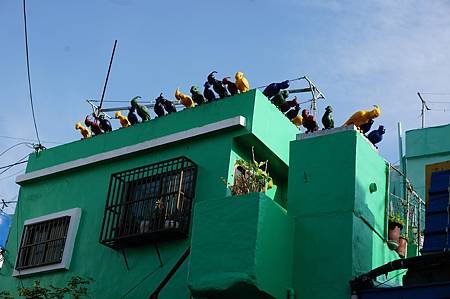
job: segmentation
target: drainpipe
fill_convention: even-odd
[[[399,121],[398,123],[398,138],[399,156],[399,160],[400,164],[399,167],[401,172],[405,175],[407,175],[406,174],[403,156],[403,140],[401,123]],[[402,198],[404,198],[406,187],[406,178],[403,178],[401,181],[401,185],[399,197]]]

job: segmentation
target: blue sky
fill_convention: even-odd
[[[186,93],[192,84],[201,86],[210,71],[217,70],[220,76],[233,75],[238,70],[243,71],[253,87],[276,81],[308,75],[326,95],[327,101],[319,103],[320,115],[326,105],[333,105],[336,124],[342,124],[355,110],[371,108],[373,104],[381,105],[382,115],[375,125],[384,124],[388,131],[379,151],[390,162],[398,161],[396,123],[401,120],[404,130],[419,127],[420,104],[416,95],[417,91],[449,93],[450,71],[450,19],[448,15],[450,4],[445,1],[297,1],[293,0],[203,1],[84,0],[74,1],[39,0],[27,0],[31,70],[37,124],[43,145],[49,147],[79,139],[79,134],[73,125],[91,111],[85,99],[100,97],[114,38],[119,41],[105,99],[124,100],[140,94],[145,100],[155,99],[161,91],[170,98],[178,86]],[[3,137],[35,139],[27,88],[23,30],[22,0],[0,0],[0,33],[3,43],[0,49],[0,99],[4,113],[0,119],[0,152],[20,141]],[[18,166],[0,175],[0,198],[11,199],[18,193],[13,176],[25,167]],[[0,165],[16,162],[30,151],[24,144],[0,156]],[[430,126],[449,123],[449,112],[429,111],[426,124]],[[432,100],[450,100],[449,95],[426,97]],[[450,108],[450,104],[433,104],[434,109]],[[299,83],[293,83],[292,87],[300,87]]]

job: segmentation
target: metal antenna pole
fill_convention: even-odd
[[[109,65],[105,82],[103,90],[101,97],[100,104],[98,107],[97,113],[96,114],[98,114],[102,106],[103,101],[107,85],[109,78],[111,68],[114,56],[117,43],[117,40],[115,40],[111,57]],[[97,116],[99,115],[95,115]]]
[[[424,128],[425,114],[425,110],[430,110],[430,109],[427,105],[425,100],[422,97],[419,91],[417,94],[421,101],[422,106],[421,109],[421,127]]]

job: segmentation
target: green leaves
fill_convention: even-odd
[[[88,295],[88,290],[87,286],[94,280],[91,278],[85,278],[78,276],[73,276],[67,283],[67,285],[63,287],[56,287],[51,285],[48,287],[42,287],[39,280],[34,281],[33,285],[30,287],[26,287],[24,286],[18,287],[18,295],[25,298],[30,299],[57,299],[70,298],[77,299],[89,296]],[[0,292],[0,299],[13,299],[16,297],[12,296],[8,291]]]

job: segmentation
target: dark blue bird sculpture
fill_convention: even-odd
[[[137,116],[135,112],[136,108],[132,106],[130,107],[129,108],[129,112],[127,116],[128,119],[131,125],[134,125],[139,123],[138,117]]]
[[[102,114],[98,117],[99,123],[99,125],[102,130],[106,133],[107,132],[111,132],[112,130],[112,126],[109,120],[104,117],[106,116]]]
[[[215,101],[217,99],[215,93],[209,88],[211,88],[211,84],[209,82],[205,82],[204,86],[204,90],[203,94],[205,98],[206,98],[208,102]]]
[[[229,96],[229,94],[226,88],[223,84],[222,81],[216,79],[215,77],[215,73],[217,73],[217,71],[214,71],[210,73],[207,78],[208,83],[211,84],[214,90],[219,96],[220,99],[222,99],[228,96]]]
[[[368,135],[368,138],[371,143],[378,148],[376,145],[377,143],[381,142],[385,133],[385,129],[384,126],[380,125],[378,129],[376,130],[371,131]]]
[[[365,134],[369,132],[374,122],[373,118],[372,120],[371,118],[367,123],[360,126],[360,129],[363,134]]]
[[[155,100],[154,110],[155,114],[159,117],[165,116],[165,112],[163,104],[164,100],[164,98],[161,93]]]
[[[285,114],[288,119],[291,120],[297,116],[298,116],[300,110],[300,106],[298,103],[294,108],[286,112],[286,114]]]
[[[289,80],[286,80],[279,83],[272,83],[267,86],[263,91],[263,94],[268,98],[270,98],[274,96],[280,92],[281,90],[289,88]]]
[[[167,112],[169,114],[177,112],[176,108],[173,102],[165,98],[163,98],[163,102],[162,103],[164,107],[164,108]]]

